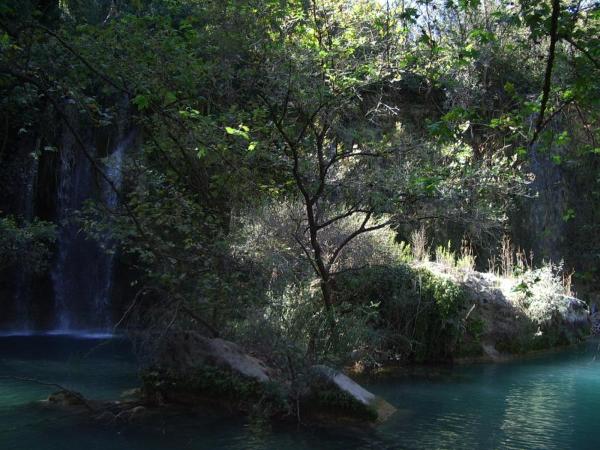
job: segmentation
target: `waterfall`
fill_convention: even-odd
[[[111,236],[107,235],[98,241],[92,240],[79,230],[79,226],[73,219],[74,213],[83,207],[86,200],[94,198],[101,201],[111,210],[118,206],[118,196],[106,181],[97,176],[92,166],[80,150],[70,133],[65,133],[60,157],[59,180],[57,192],[57,220],[59,224],[56,259],[51,274],[55,303],[55,331],[68,333],[81,332],[109,332],[112,324],[111,295],[113,288],[114,252],[103,250],[111,247]],[[121,188],[124,155],[128,147],[134,142],[135,132],[129,132],[125,137],[119,140],[105,160],[104,170],[113,185],[117,190]],[[90,146],[87,151],[95,156],[96,150]]]
[[[76,233],[72,225],[67,222],[70,210],[74,203],[75,188],[74,183],[75,171],[83,166],[82,161],[78,165],[75,156],[75,145],[73,136],[69,133],[65,133],[60,151],[59,183],[57,193],[57,218],[60,224],[57,239],[57,252],[56,261],[51,273],[54,291],[55,308],[57,319],[56,327],[62,330],[69,329],[71,321],[66,303],[69,290],[68,286],[67,265],[71,243]]]
[[[123,181],[123,164],[125,152],[131,147],[135,139],[135,131],[130,131],[127,136],[118,143],[106,162],[106,174],[112,184],[112,186],[105,180],[103,188],[103,200],[108,210],[112,211],[116,209],[119,200],[118,195],[122,187]],[[108,329],[112,324],[110,309],[110,303],[114,277],[114,271],[115,253],[111,235],[106,235],[103,239],[102,245],[107,249],[103,263],[105,276],[103,281],[103,285],[96,300],[96,316],[102,319],[104,324],[103,328]]]
[[[13,302],[15,306],[15,314],[14,323],[12,327],[13,331],[19,333],[28,333],[33,328],[30,306],[32,299],[32,291],[31,287],[32,279],[23,267],[19,267],[16,273],[14,293],[13,294]],[[21,195],[19,209],[21,211],[23,219],[30,221],[34,219],[35,198],[37,187],[37,181],[39,165],[40,139],[36,140],[34,152],[29,155],[28,163],[25,169],[25,185]]]

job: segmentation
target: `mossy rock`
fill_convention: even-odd
[[[261,413],[271,416],[283,414],[289,409],[287,393],[282,385],[272,381],[261,382],[253,378],[245,377],[225,369],[206,365],[197,367],[184,373],[177,373],[172,370],[150,369],[142,373],[144,399],[154,403],[172,403],[192,406],[209,405],[231,411],[250,413],[258,412],[256,405],[261,405]]]
[[[76,406],[87,406],[87,402],[81,394],[77,392],[65,390],[60,390],[49,395],[46,401],[50,404],[61,406],[69,407]]]
[[[310,371],[310,379],[308,393],[302,398],[302,408],[309,416],[320,417],[327,417],[334,420],[356,420],[370,423],[386,421],[397,409],[384,400],[371,393],[342,373],[326,366],[318,365],[312,367]]]

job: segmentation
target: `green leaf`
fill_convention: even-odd
[[[240,126],[241,129],[237,129],[229,127],[225,127],[225,130],[229,135],[241,137],[245,139],[245,140],[249,140],[250,138],[248,133],[249,129],[249,128],[243,125]]]
[[[164,102],[166,105],[174,103],[177,101],[177,97],[176,97],[175,93],[171,92],[172,91],[167,91],[164,96]]]
[[[575,95],[574,91],[570,89],[568,89],[564,91],[561,96],[563,101],[568,102],[566,101],[570,101],[574,99]]]
[[[405,8],[403,12],[400,14],[400,18],[407,21],[411,23],[417,23],[417,20],[419,16],[418,10],[414,8]]]
[[[565,222],[567,222],[575,218],[576,214],[574,209],[570,208],[568,208],[565,212],[562,217]]]
[[[0,45],[3,46],[8,46],[10,43],[10,38],[8,34],[6,33],[2,33],[4,34],[0,35]]]
[[[201,146],[196,149],[197,151],[197,157],[200,159],[204,158],[207,154],[207,148],[203,146]]]
[[[462,10],[475,9],[479,7],[480,3],[481,0],[458,0],[459,5]],[[452,6],[454,6],[453,3]]]
[[[566,131],[562,131],[558,136],[556,140],[557,145],[562,146],[563,146],[569,143],[571,139],[568,132]]]
[[[491,32],[481,29],[474,29],[469,35],[470,38],[477,41],[481,43],[487,43],[492,42],[496,40],[496,36]]]
[[[525,158],[523,157],[527,156],[527,150],[525,147],[521,146],[516,149],[516,154],[520,157]]]
[[[514,84],[510,82],[506,82],[504,85],[504,89],[508,94],[513,95],[516,93]]]
[[[138,110],[142,111],[147,109],[150,105],[150,100],[148,96],[142,94],[138,94],[137,96],[133,98],[132,103],[136,106]]]

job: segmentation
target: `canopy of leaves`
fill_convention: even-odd
[[[161,308],[150,320],[159,326],[195,323],[232,333],[255,310],[273,304],[273,264],[253,243],[239,244],[240,236],[247,236],[265,205],[295,205],[285,231],[291,240],[281,240],[280,257],[295,268],[298,254],[307,270],[291,276],[282,292],[303,291],[317,277],[326,286],[338,272],[373,263],[352,256],[352,241],[363,234],[390,226],[401,234],[422,222],[452,223],[475,239],[503,231],[514,199],[527,193],[531,153],[547,152],[557,166],[598,167],[598,129],[600,8],[596,2],[559,2],[558,16],[551,1],[453,0],[376,1],[372,0],[230,0],[210,2],[192,0],[112,1],[104,0],[30,1],[4,1],[0,7],[0,115],[9,132],[0,149],[1,162],[23,136],[38,139],[48,152],[59,151],[60,133],[69,132],[85,153],[81,130],[89,126],[97,136],[114,128],[135,128],[140,144],[127,157],[118,205],[112,208],[93,200],[77,216],[82,228],[95,237],[111,236],[137,274],[131,281],[140,297],[148,297]],[[50,229],[38,222],[22,227],[3,217],[2,255],[24,252],[44,256]],[[556,44],[550,88],[545,90],[549,45],[554,23]],[[86,153],[101,182],[109,181],[101,154]],[[600,191],[594,173],[593,192]]]

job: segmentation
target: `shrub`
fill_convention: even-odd
[[[458,343],[462,330],[460,313],[464,310],[465,296],[461,288],[450,280],[440,278],[423,269],[414,269],[406,265],[398,265],[394,267],[371,267],[350,275],[344,274],[336,279],[339,300],[355,305],[378,304],[378,313],[374,325],[382,334],[381,348],[373,349],[389,359],[425,362],[449,360]]]
[[[0,218],[0,271],[14,265],[20,263],[24,270],[35,272],[42,272],[47,266],[48,261],[51,255],[51,246],[55,239],[55,226],[51,223],[35,220],[31,222],[24,223],[20,223],[13,217],[8,217]]]

